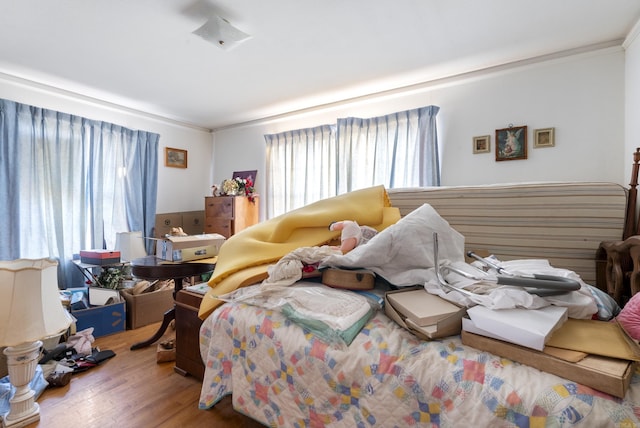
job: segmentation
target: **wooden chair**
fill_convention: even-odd
[[[640,291],[640,237],[638,233],[640,226],[636,213],[638,176],[640,160],[640,148],[637,148],[633,155],[634,161],[630,186],[628,194],[624,232],[621,241],[605,241],[601,243],[598,252],[597,258],[606,260],[604,279],[606,286],[606,292],[616,300],[622,307],[630,297]]]

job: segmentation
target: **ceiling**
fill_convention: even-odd
[[[270,0],[0,0],[0,77],[16,77],[87,97],[206,129],[216,129],[276,115],[516,61],[599,44],[621,44],[640,17],[639,0],[483,0]],[[223,50],[192,33],[216,14],[252,37],[231,50]]]

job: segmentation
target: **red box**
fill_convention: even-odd
[[[82,263],[98,265],[107,265],[120,263],[120,251],[107,250],[97,249],[91,250],[81,250],[80,253],[81,261]]]

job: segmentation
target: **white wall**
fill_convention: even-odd
[[[640,145],[640,20],[625,42],[626,53],[625,62],[625,153],[633,153]],[[625,176],[628,181],[631,176],[632,158],[625,157]]]
[[[158,213],[204,209],[203,196],[210,194],[210,186],[231,177],[233,171],[258,169],[257,191],[264,194],[265,154],[264,134],[331,123],[338,117],[354,116],[369,117],[434,104],[441,107],[438,119],[441,149],[443,185],[457,185],[530,181],[573,180],[600,180],[628,184],[630,174],[631,154],[640,143],[633,135],[638,135],[639,122],[633,120],[640,111],[640,55],[640,42],[636,41],[624,50],[620,48],[610,48],[537,63],[530,63],[497,71],[475,73],[464,78],[457,78],[321,109],[311,109],[307,112],[216,131],[213,136],[206,130],[189,127],[68,94],[57,92],[5,76],[0,76],[0,97],[160,134]],[[472,136],[491,134],[492,150],[495,146],[495,131],[510,124],[529,126],[528,160],[496,162],[493,153],[473,155]],[[188,150],[188,169],[164,167],[164,146]],[[548,127],[556,128],[556,147],[532,149],[533,129]],[[625,72],[627,81],[627,96],[625,101]],[[260,212],[264,219],[264,203]],[[627,116],[625,129],[625,104]]]
[[[211,179],[210,175],[212,154],[211,133],[206,130],[185,126],[165,120],[107,105],[77,96],[55,91],[12,78],[0,75],[0,98],[7,99],[22,103],[55,110],[88,118],[117,124],[128,128],[154,132],[160,134],[159,145],[158,186],[157,213],[199,210],[204,209],[203,196],[210,193]],[[188,169],[169,168],[164,166],[164,146],[188,150]]]
[[[605,49],[480,73],[403,92],[376,97],[350,104],[214,132],[213,178],[216,183],[230,177],[233,170],[256,169],[265,171],[265,141],[262,135],[334,122],[337,117],[353,116],[370,117],[433,104],[439,106],[438,124],[441,148],[442,185],[484,184],[506,182],[574,180],[579,181],[608,181],[626,184],[629,176],[622,166],[631,161],[631,153],[624,141],[625,75],[625,51],[620,47]],[[495,129],[506,128],[510,124],[528,127],[528,159],[495,162]],[[556,147],[533,149],[533,129],[555,127]],[[472,154],[472,137],[491,134],[491,153]],[[263,193],[264,185],[259,172],[257,183],[258,191]]]

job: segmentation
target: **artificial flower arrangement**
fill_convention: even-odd
[[[251,176],[246,178],[236,177],[232,179],[227,179],[222,182],[221,190],[220,194],[223,196],[227,195],[234,196],[246,196],[251,202],[255,202],[256,197],[254,184],[253,180]]]

